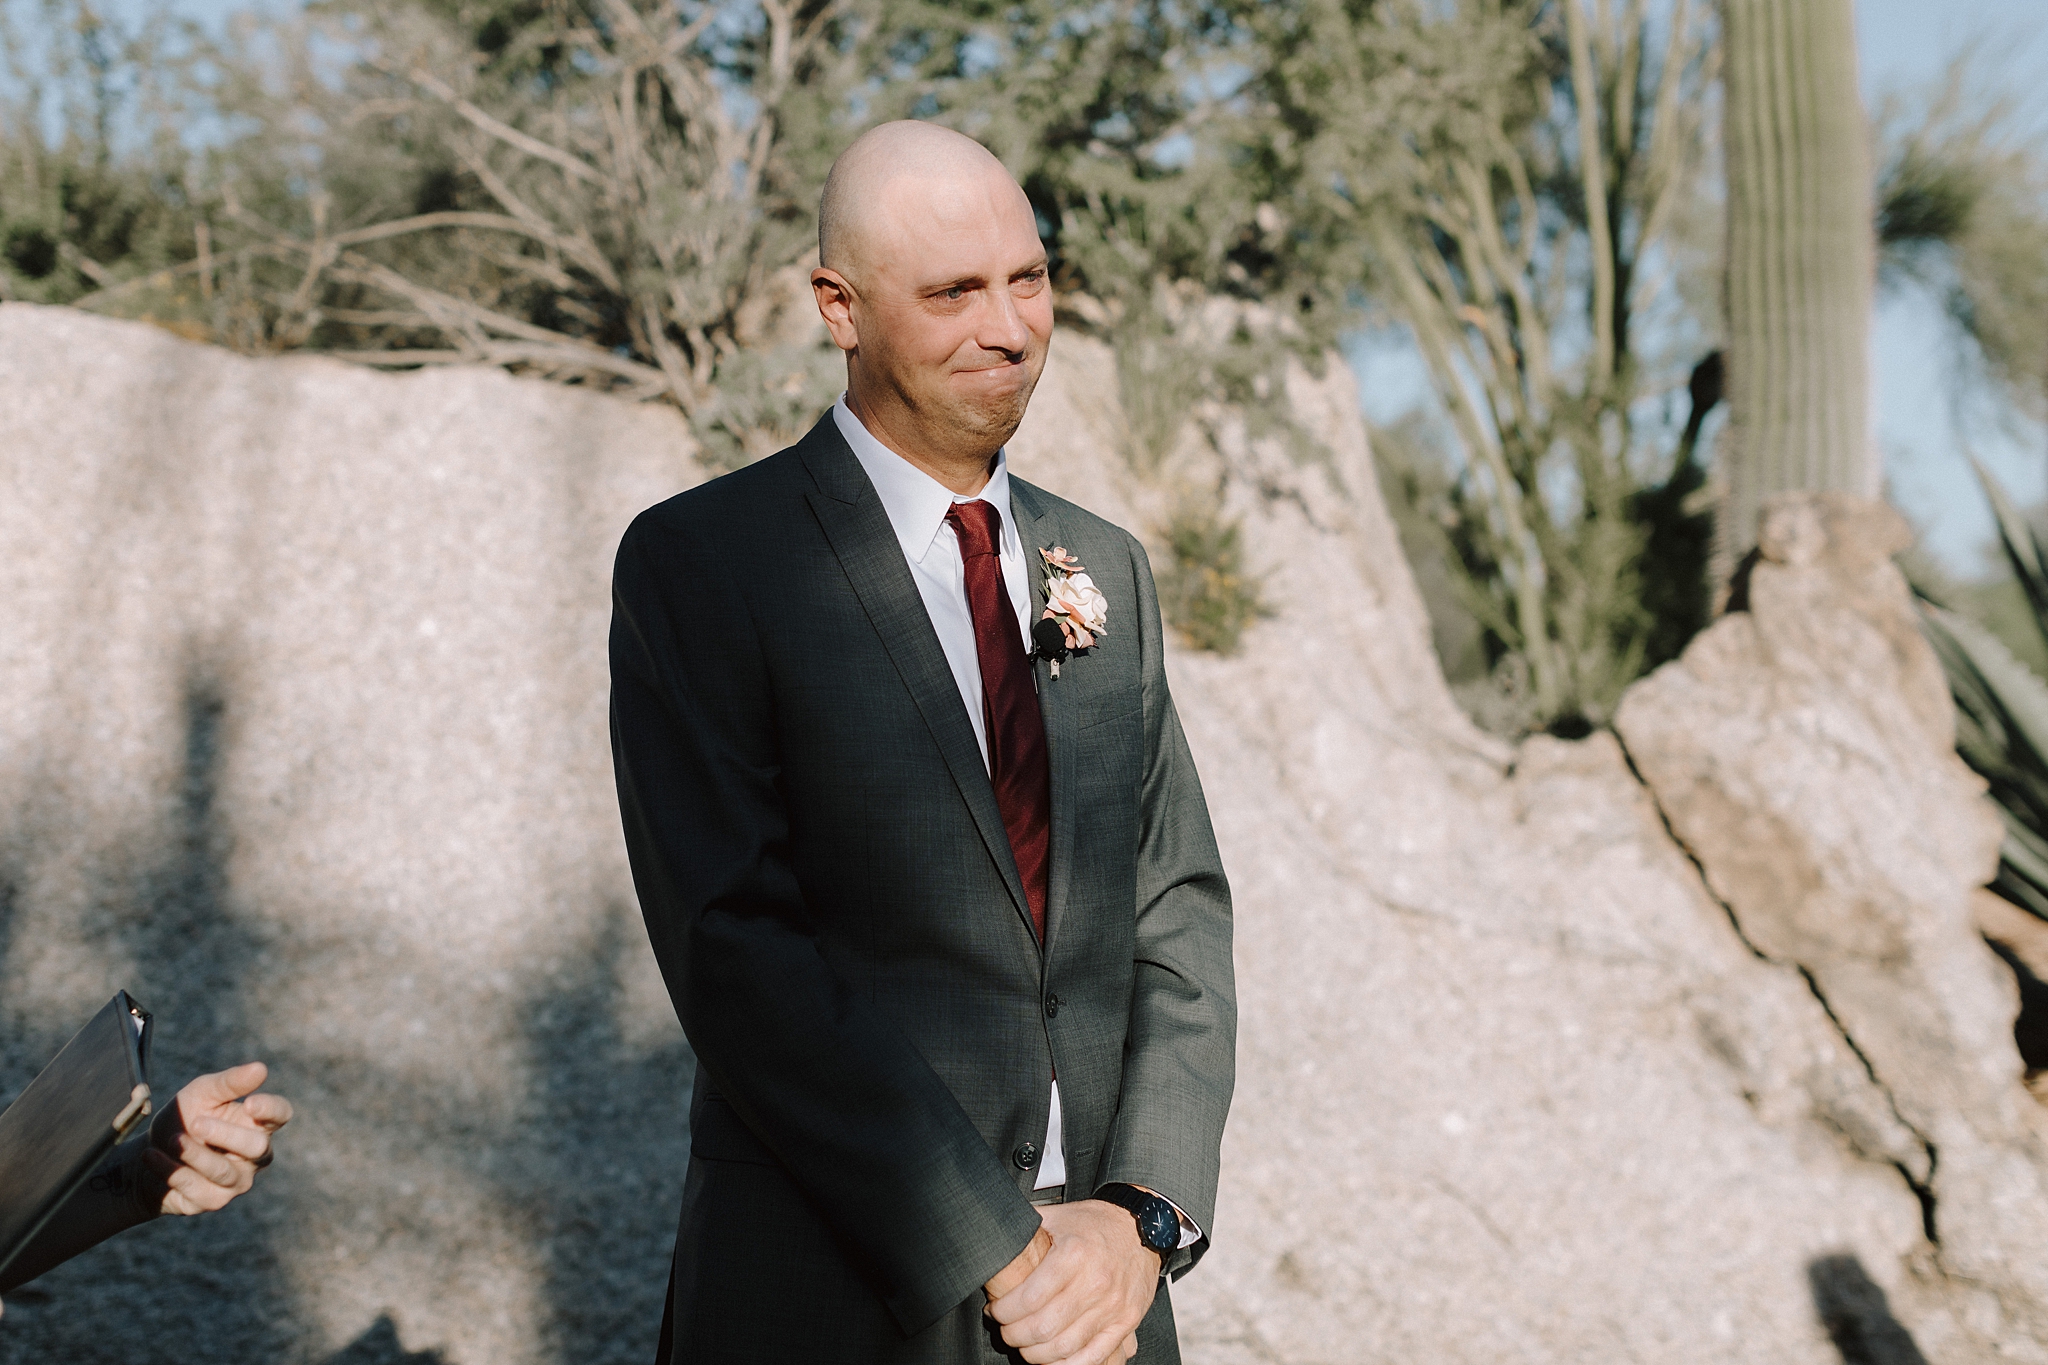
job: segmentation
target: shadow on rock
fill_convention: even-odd
[[[694,1062],[680,1033],[653,1047],[633,1045],[622,1014],[631,1007],[620,975],[631,957],[648,952],[636,909],[612,902],[600,914],[600,927],[585,951],[558,966],[548,985],[532,994],[525,1016],[535,1079],[530,1097],[529,1156],[539,1166],[507,1192],[507,1199],[538,1205],[549,1311],[547,1354],[564,1365],[640,1365],[655,1353],[688,1154],[687,1112]]]
[[[137,966],[135,980],[124,983],[158,1019],[150,1066],[160,1105],[192,1076],[264,1054],[260,1024],[244,1007],[261,972],[261,946],[232,903],[226,862],[230,838],[216,804],[229,701],[224,673],[202,654],[193,656],[184,675],[182,770],[163,826],[101,895],[111,911],[111,936]],[[301,1333],[297,1303],[273,1236],[285,1213],[271,1189],[205,1219],[166,1218],[117,1238],[35,1281],[41,1301],[26,1312],[9,1311],[0,1339],[0,1364],[57,1359],[73,1365],[143,1365],[189,1359],[200,1350],[215,1360],[289,1359]],[[85,1307],[112,1301],[144,1305],[140,1311],[106,1314]]]
[[[2048,984],[2036,974],[2036,966],[2005,942],[1987,937],[1987,945],[2012,969],[2018,988],[2020,1007],[2014,1026],[2015,1043],[2030,1074],[2048,1069]]]
[[[383,1316],[346,1347],[327,1358],[323,1365],[447,1365],[446,1357],[437,1351],[408,1352],[400,1339],[396,1326],[389,1316]]]
[[[1852,1255],[1835,1255],[1814,1260],[1808,1267],[1808,1279],[1816,1313],[1846,1365],[1927,1365],[1927,1360],[1906,1328],[1893,1317],[1885,1291],[1870,1278],[1859,1259]]]

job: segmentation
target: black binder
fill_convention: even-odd
[[[121,990],[58,1054],[0,1116],[0,1276],[119,1143],[135,1130],[151,1110],[147,1070],[150,1015]]]

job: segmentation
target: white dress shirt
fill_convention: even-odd
[[[873,437],[847,406],[843,393],[832,409],[836,425],[875,488],[905,556],[960,693],[986,766],[988,759],[980,665],[957,535],[946,517],[953,504],[986,501],[997,509],[1001,525],[999,556],[1004,582],[1017,618],[1020,649],[1029,649],[1031,595],[1023,545],[1012,514],[1005,454],[998,452],[993,475],[974,498],[957,495]],[[1048,1128],[1034,1182],[1035,1190],[1060,1186],[1066,1182],[1059,1094],[1056,1079],[1052,1085]]]
[[[843,393],[831,411],[836,425],[875,488],[897,538],[955,680],[986,764],[988,760],[980,664],[957,535],[945,517],[953,504],[986,501],[996,508],[1001,522],[1000,565],[1018,625],[1020,648],[1030,649],[1031,595],[1025,550],[1013,518],[1005,453],[999,450],[992,475],[980,493],[972,497],[959,496],[873,437],[848,407]],[[1051,1088],[1048,1128],[1033,1189],[1049,1189],[1066,1183],[1060,1098],[1056,1078]],[[1181,1246],[1190,1246],[1202,1236],[1198,1226],[1175,1204],[1182,1225]]]

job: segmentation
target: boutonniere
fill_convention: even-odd
[[[1061,661],[1072,651],[1091,649],[1098,636],[1106,635],[1107,600],[1078,561],[1060,545],[1040,549],[1045,571],[1046,608],[1032,632],[1037,655],[1049,661],[1051,679],[1059,678]]]

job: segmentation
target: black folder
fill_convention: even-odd
[[[147,1069],[150,1015],[121,990],[58,1054],[0,1116],[0,1277],[56,1212],[151,1111]]]

